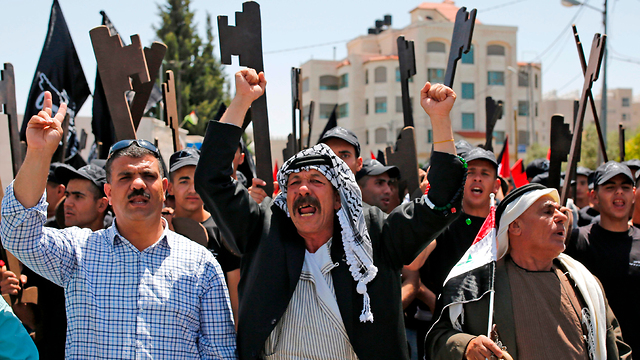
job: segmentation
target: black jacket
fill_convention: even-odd
[[[289,217],[268,198],[259,205],[252,200],[246,189],[231,178],[231,163],[243,130],[236,126],[211,121],[201,149],[202,153],[195,175],[196,188],[220,228],[223,237],[234,240],[243,254],[239,290],[240,299],[237,343],[240,360],[260,358],[264,343],[287,308],[300,276],[305,254],[305,245]],[[445,215],[440,211],[432,210],[419,199],[396,208],[388,217],[377,207],[364,208],[373,248],[374,263],[378,268],[378,276],[367,286],[375,322],[361,323],[359,318],[363,305],[363,297],[357,293],[355,283],[346,265],[339,224],[336,218],[331,257],[341,264],[331,271],[338,305],[352,346],[360,359],[408,359],[406,338],[402,314],[400,270],[404,264],[409,264],[423,248],[455,219],[456,214]],[[432,190],[429,196],[436,206],[444,206],[460,188],[465,170],[457,157],[441,153],[433,153],[429,178]],[[460,195],[453,207],[460,209]]]

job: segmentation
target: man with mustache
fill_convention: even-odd
[[[637,300],[640,295],[640,229],[629,225],[629,213],[633,207],[635,198],[634,176],[626,165],[610,160],[596,169],[593,180],[594,189],[592,195],[593,203],[600,209],[600,221],[574,230],[567,244],[566,253],[582,263],[602,282],[612,309],[619,320],[626,342],[634,349],[640,350],[640,314],[637,310]]]
[[[46,205],[44,192],[50,159],[59,145],[66,108],[64,103],[53,117],[51,94],[46,92],[42,111],[30,119],[26,132],[28,148],[25,160],[13,183],[7,187],[2,206],[1,238],[4,246],[31,269],[65,289],[68,324],[65,358],[80,359],[101,357],[113,359],[144,358],[192,359],[197,358],[236,359],[234,325],[222,271],[210,252],[201,246],[169,230],[161,212],[168,182],[162,175],[159,150],[146,140],[122,140],[112,146],[107,160],[104,190],[116,216],[111,228],[95,231],[75,227],[59,230],[44,227]]]
[[[409,359],[400,301],[401,268],[412,261],[429,242],[453,220],[459,210],[465,171],[463,163],[455,154],[449,113],[455,100],[455,93],[447,87],[426,83],[421,93],[421,103],[432,123],[434,142],[429,179],[432,190],[426,196],[401,206],[388,216],[375,206],[368,209],[369,227],[365,225],[361,193],[347,164],[324,143],[302,151],[285,161],[278,174],[278,182],[282,192],[274,199],[267,198],[260,204],[252,201],[247,191],[229,176],[232,172],[231,161],[241,135],[244,116],[253,101],[264,93],[266,81],[263,73],[258,74],[251,68],[236,73],[236,96],[219,122],[210,122],[202,147],[202,156],[196,170],[196,189],[219,225],[223,236],[234,240],[242,253],[238,331],[238,350],[240,359]]]

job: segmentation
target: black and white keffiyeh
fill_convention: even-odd
[[[313,169],[323,174],[340,193],[341,207],[337,213],[341,228],[342,239],[347,262],[351,273],[357,284],[357,292],[363,295],[364,301],[363,309],[360,318],[360,322],[373,321],[373,316],[370,306],[370,301],[366,285],[375,278],[378,270],[373,263],[373,252],[370,238],[366,226],[362,209],[362,197],[360,189],[356,183],[354,175],[349,168],[327,145],[321,143],[301,151],[286,161],[278,172],[278,182],[281,192],[273,202],[284,211],[290,217],[287,206],[287,181],[290,174]],[[291,166],[307,158],[315,158],[323,158],[323,161],[311,161],[301,166]]]

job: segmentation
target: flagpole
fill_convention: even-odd
[[[492,327],[493,323],[494,303],[495,293],[495,289],[494,285],[495,281],[495,260],[492,265],[492,271],[491,282],[492,280],[489,302],[488,327],[487,334],[487,338],[491,338]],[[490,207],[493,208],[495,207],[495,194],[491,193],[490,196]]]

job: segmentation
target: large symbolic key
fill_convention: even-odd
[[[413,41],[407,41],[404,36],[397,37],[397,43],[400,75],[403,112],[404,122],[404,126],[414,126],[410,94],[408,85],[410,78],[416,74],[415,50]]]
[[[135,95],[130,106],[134,128],[137,130],[155,83],[157,79],[159,70],[162,64],[163,59],[167,50],[167,46],[165,44],[158,42],[153,42],[151,48],[144,47],[144,52],[150,77],[150,81],[142,83],[137,77],[133,78],[132,84]]]
[[[179,122],[177,110],[176,93],[174,75],[172,70],[168,70],[165,75],[166,81],[162,84],[163,102],[164,100],[165,122],[171,128],[173,140],[173,147],[174,153],[182,149],[179,137]]]
[[[20,130],[17,123],[17,113],[15,91],[15,77],[12,63],[4,63],[4,69],[0,71],[0,108],[8,118],[8,127],[11,151],[13,175],[16,175],[21,165],[23,160],[20,142],[19,132]]]
[[[138,35],[131,35],[131,44],[124,47],[119,35],[110,36],[108,27],[103,25],[92,29],[90,33],[99,72],[115,131],[116,141],[127,139],[135,139],[136,135],[131,112],[124,93],[133,89],[130,78],[135,78],[141,83],[149,82],[150,78],[144,52]]]
[[[471,47],[471,43],[475,22],[477,10],[475,9],[468,13],[466,7],[462,7],[457,11],[455,22],[446,72],[445,77],[444,84],[452,89],[453,86],[457,62],[461,58],[463,53],[468,53]]]

